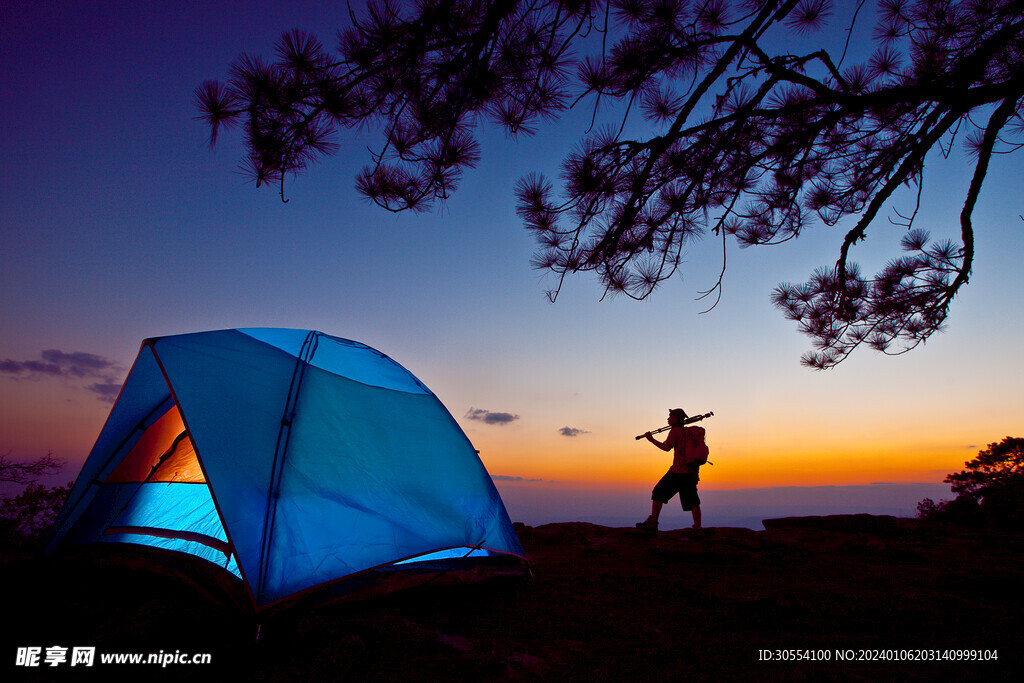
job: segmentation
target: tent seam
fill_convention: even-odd
[[[224,520],[224,516],[216,496],[201,455],[199,446],[193,436],[184,411],[181,406],[176,393],[162,361],[154,344],[162,338],[147,340],[144,344],[149,344],[154,358],[168,388],[175,406],[177,406],[187,435],[192,442],[193,448],[220,522],[224,530],[231,553],[237,558],[238,554],[229,529]],[[245,575],[245,570],[241,563],[236,558],[236,563],[255,611],[258,604],[250,585]]]
[[[277,502],[294,419],[297,411],[298,402],[305,371],[314,355],[318,344],[318,332],[310,331],[307,335],[296,361],[282,418],[275,447],[275,454],[271,469],[271,475],[267,495],[267,503],[260,549],[258,580],[256,588],[257,598],[260,602],[264,598],[266,581],[269,568],[269,553],[273,540],[274,527],[276,520]]]

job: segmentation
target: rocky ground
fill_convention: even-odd
[[[7,620],[16,626],[4,640],[5,658],[14,663],[17,647],[95,645],[98,652],[211,652],[210,667],[96,666],[92,674],[168,674],[175,677],[198,670],[245,680],[508,680],[730,680],[760,677],[795,680],[964,679],[1000,680],[1022,671],[1024,535],[929,525],[912,520],[855,515],[768,520],[765,531],[730,528],[663,532],[653,537],[631,530],[572,523],[517,528],[530,560],[533,578],[466,585],[431,585],[359,602],[291,610],[262,623],[258,642],[255,621],[232,603],[231,589],[204,579],[184,580],[181,572],[154,574],[127,563],[99,563],[76,556],[51,559],[7,557],[2,568]],[[16,676],[46,680],[75,673],[67,666],[53,669],[14,667]],[[941,658],[935,661],[890,661],[893,657]],[[997,660],[964,662],[963,657],[992,657]]]

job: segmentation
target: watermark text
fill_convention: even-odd
[[[178,650],[143,653],[127,653],[97,652],[96,647],[68,647],[59,645],[45,647],[39,646],[18,647],[16,651],[15,665],[21,667],[92,667],[98,665],[157,665],[163,668],[175,665],[207,665],[212,663],[212,655],[208,653],[189,653]]]

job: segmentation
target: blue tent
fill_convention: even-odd
[[[216,564],[243,581],[258,609],[306,590],[375,572],[416,567],[445,558],[522,558],[524,554],[495,487],[469,440],[436,396],[396,361],[363,344],[313,331],[282,329],[236,329],[154,338],[144,342],[103,429],[57,521],[49,550],[61,544],[104,542],[141,544],[190,554]]]

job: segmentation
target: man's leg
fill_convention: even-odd
[[[676,492],[671,474],[666,474],[655,486],[652,492],[652,511],[650,517],[643,522],[637,524],[637,528],[648,530],[657,530],[658,520],[663,506]]]
[[[697,491],[697,478],[695,474],[684,489],[680,491],[680,500],[684,511],[691,510],[693,519],[693,529],[701,529],[702,525],[700,501]]]
[[[657,531],[659,518],[663,503],[653,498],[652,499],[652,513],[648,519],[635,525],[639,529],[647,531]]]

